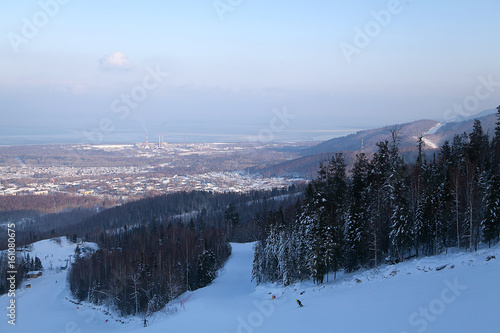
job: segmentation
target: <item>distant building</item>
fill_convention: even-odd
[[[32,279],[34,279],[42,276],[42,271],[31,271],[27,273],[27,278]]]
[[[48,195],[49,191],[48,193],[48,190],[40,190],[42,191],[37,191],[33,192],[33,195]]]
[[[78,192],[83,195],[89,195],[94,194],[94,190],[79,190]]]

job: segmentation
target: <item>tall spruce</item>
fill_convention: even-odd
[[[465,241],[464,232],[465,228],[462,222],[465,218],[466,210],[465,199],[465,184],[467,164],[467,159],[466,155],[468,136],[465,132],[461,135],[455,135],[451,149],[451,193],[453,200],[453,208],[454,224],[457,250],[463,245],[462,239]]]
[[[393,254],[399,261],[404,260],[405,253],[408,253],[413,241],[413,223],[410,210],[409,190],[407,182],[409,178],[407,174],[407,168],[402,157],[399,152],[398,141],[399,130],[396,129],[391,131],[392,137],[390,152],[390,159],[391,169],[389,179],[390,201],[391,209],[389,238]]]
[[[326,190],[327,216],[325,234],[325,249],[326,269],[327,273],[333,271],[335,279],[337,271],[341,268],[343,256],[344,231],[346,215],[347,190],[346,165],[345,160],[342,153],[337,153],[332,158],[329,165],[329,169]]]
[[[352,180],[350,188],[349,205],[345,231],[345,241],[344,245],[345,257],[345,268],[347,272],[351,272],[366,264],[369,257],[369,252],[368,241],[369,237],[367,225],[368,215],[368,190],[370,170],[369,163],[364,153],[356,154],[356,159],[352,171]]]
[[[484,187],[483,205],[484,209],[483,220],[482,218],[481,224],[484,242],[491,246],[491,242],[497,239],[500,233],[500,176],[497,174],[492,174],[487,180]]]
[[[370,251],[370,259],[375,268],[380,263],[384,253],[386,253],[388,242],[388,228],[390,212],[390,197],[388,184],[389,174],[391,170],[388,141],[377,143],[378,150],[374,155],[370,165],[370,182],[368,190],[369,196],[368,228],[369,238],[368,242]]]
[[[494,173],[499,174],[500,174],[500,106],[498,106],[497,109],[497,120],[491,147],[493,156],[492,157],[492,169]]]
[[[468,230],[469,250],[471,251],[477,248],[479,240],[479,223],[481,212],[480,208],[481,198],[478,190],[480,185],[481,177],[485,177],[484,173],[487,169],[487,159],[489,147],[487,137],[483,132],[482,126],[480,121],[476,119],[473,125],[473,130],[469,137],[469,142],[467,146],[466,171],[465,183],[466,187],[465,192],[466,196],[467,212],[466,219],[467,223],[466,226]]]

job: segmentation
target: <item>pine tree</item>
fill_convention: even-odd
[[[352,178],[350,194],[350,201],[345,230],[345,241],[344,245],[345,257],[345,268],[347,272],[351,272],[366,264],[366,260],[369,258],[368,237],[366,222],[368,218],[368,213],[367,206],[368,204],[369,164],[364,153],[356,155],[356,161],[353,167],[352,174]]]
[[[279,234],[279,240],[280,246],[278,254],[279,258],[278,266],[280,273],[280,277],[282,282],[284,286],[287,286],[293,282],[297,278],[296,267],[296,259],[295,252],[293,246],[293,238],[290,237],[290,232],[286,229],[283,228]]]
[[[484,213],[481,225],[482,227],[483,239],[490,247],[492,241],[498,238],[500,231],[500,176],[496,174],[492,174],[486,182],[483,200]]]
[[[405,186],[402,184],[395,184],[395,195],[393,199],[393,203],[394,207],[392,219],[391,231],[389,235],[395,253],[400,261],[403,261],[405,252],[410,252],[413,239],[413,229],[410,212],[409,211],[409,204],[405,195]]]
[[[456,245],[458,250],[462,244],[462,239],[465,239],[465,231],[466,229],[461,222],[466,219],[466,211],[465,206],[466,199],[465,191],[467,163],[467,155],[468,135],[464,133],[461,135],[455,135],[453,141],[451,152],[451,190],[453,201],[454,228],[456,232]]]
[[[368,224],[370,255],[373,266],[377,266],[380,262],[383,255],[387,253],[388,246],[388,232],[390,212],[390,199],[388,183],[391,166],[390,162],[388,141],[377,143],[378,149],[373,158],[370,164],[370,180],[369,189]]]
[[[394,253],[400,261],[404,260],[404,253],[410,251],[414,235],[411,215],[410,212],[410,203],[408,199],[408,188],[403,177],[400,179],[393,179],[391,183],[391,202],[392,208],[391,225],[391,229],[389,236]],[[397,176],[392,177],[396,178]]]
[[[425,255],[430,255],[432,251],[433,232],[432,223],[433,218],[432,195],[432,186],[430,180],[432,170],[428,164],[424,164],[422,167],[422,174],[420,194],[418,200],[415,213],[415,232],[417,251],[422,250]]]
[[[493,155],[492,158],[492,169],[496,174],[500,174],[500,106],[498,106],[497,109],[498,110],[497,115],[497,120],[494,135],[492,141],[492,147],[491,147]]]
[[[477,169],[477,175],[484,171],[489,169],[489,147],[488,138],[487,134],[484,134],[481,122],[477,119],[475,119],[473,125],[473,130],[469,136],[468,155],[469,162]]]
[[[453,215],[453,206],[452,183],[452,156],[451,147],[448,141],[445,141],[440,151],[438,163],[440,175],[439,184],[440,189],[439,191],[441,216],[443,220],[443,244],[446,248],[451,247],[456,244],[455,241],[455,233]]]
[[[327,273],[333,271],[336,279],[336,273],[340,268],[342,264],[343,254],[344,231],[346,214],[347,188],[346,169],[345,160],[342,153],[337,153],[331,160],[329,167],[329,171],[326,186],[326,218],[324,227],[325,231],[324,242],[326,266]]]
[[[428,165],[427,184],[428,192],[430,196],[429,208],[431,233],[432,237],[430,246],[429,248],[430,254],[436,254],[443,250],[445,238],[446,202],[445,178],[444,169],[440,168],[436,159],[435,159]]]
[[[79,246],[77,245],[74,251],[74,256],[75,260],[78,260],[81,256],[81,250]]]
[[[254,281],[258,284],[261,284],[267,281],[266,276],[267,271],[264,258],[264,248],[263,241],[259,241],[256,245],[254,251],[254,256],[252,272],[252,281]]]
[[[303,213],[299,211],[295,220],[292,235],[293,244],[295,256],[296,278],[299,280],[303,280],[309,277],[310,273],[308,269],[308,261],[304,259],[309,257],[309,251],[308,244],[306,236],[306,225],[300,221],[304,218]]]
[[[466,152],[466,178],[465,176],[466,186],[465,190],[467,207],[467,224],[469,243],[469,250],[477,249],[479,238],[479,225],[478,221],[480,217],[480,197],[478,194],[478,187],[480,182],[480,178],[485,176],[484,173],[487,168],[486,156],[489,156],[488,151],[489,147],[487,137],[483,132],[482,126],[480,121],[476,119],[473,126],[473,130],[469,137],[469,141]]]
[[[43,269],[42,263],[40,259],[36,256],[35,255],[34,264],[33,270],[38,271]]]
[[[435,195],[436,205],[435,203],[436,215],[436,219],[435,252],[438,253],[452,244],[450,241],[449,230],[451,229],[450,198],[448,191],[448,184],[449,184],[447,171],[447,167],[436,164],[436,170],[434,180]]]
[[[389,178],[390,200],[392,212],[389,236],[394,255],[396,255],[400,261],[404,260],[404,256],[405,252],[409,252],[413,239],[413,229],[410,211],[409,190],[406,182],[408,178],[405,164],[399,152],[398,143],[398,130],[391,131],[392,139],[390,154],[391,172]]]
[[[308,262],[308,269],[310,276],[315,283],[319,284],[323,283],[325,274],[327,274],[325,243],[323,240],[324,230],[324,224],[321,223],[321,218],[316,214],[305,216],[304,217],[301,222],[303,223],[306,231],[305,240],[307,244],[308,252],[307,260]]]
[[[198,287],[203,287],[211,283],[215,279],[218,265],[217,260],[215,253],[211,250],[206,250],[198,256],[198,276],[199,282]]]
[[[495,137],[500,138],[500,105],[495,109],[499,110],[497,112],[497,120],[495,130]]]

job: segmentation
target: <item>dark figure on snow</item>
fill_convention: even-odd
[[[303,307],[303,305],[300,300],[296,299],[297,303],[299,306],[299,307]]]

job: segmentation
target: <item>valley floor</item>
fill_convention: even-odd
[[[148,319],[148,327],[144,329],[144,318],[121,318],[102,307],[98,308],[88,304],[77,305],[69,301],[71,296],[66,285],[66,271],[48,270],[51,261],[53,268],[63,265],[68,255],[73,253],[75,245],[63,239],[61,245],[49,240],[36,243],[31,256],[38,255],[46,268],[43,276],[25,283],[32,284],[30,289],[22,288],[16,292],[16,326],[8,325],[7,308],[10,298],[6,295],[0,296],[0,310],[3,314],[0,323],[0,332],[52,332],[56,333],[105,332],[235,332],[241,333],[260,332],[399,332],[500,332],[500,320],[498,315],[500,295],[500,246],[473,253],[460,253],[417,259],[396,265],[384,266],[377,270],[368,270],[346,275],[339,275],[335,281],[330,276],[330,282],[318,287],[309,282],[305,282],[286,287],[268,284],[257,286],[251,282],[251,275],[254,243],[233,244],[233,253],[219,277],[209,286],[183,295],[175,302]],[[297,307],[297,297],[305,307]],[[498,258],[487,260],[491,256]]]

